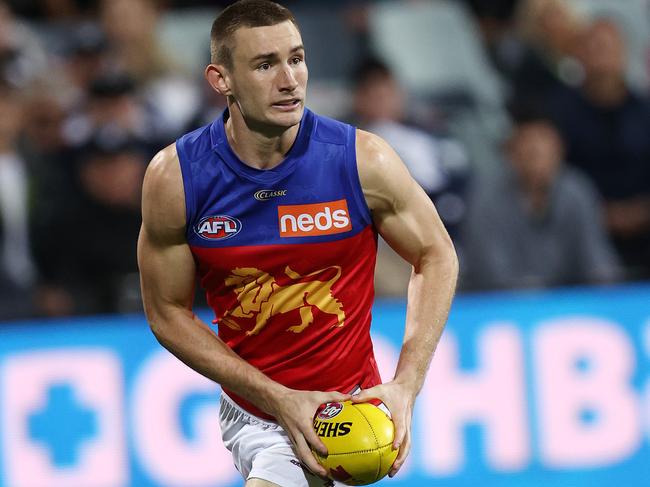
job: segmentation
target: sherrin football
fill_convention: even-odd
[[[314,429],[329,451],[326,458],[314,452],[319,462],[326,470],[330,478],[348,485],[365,485],[373,483],[386,476],[397,456],[399,450],[393,450],[392,443],[394,439],[394,425],[389,416],[380,408],[370,403],[354,403],[347,401],[327,403],[321,406],[314,417]]]

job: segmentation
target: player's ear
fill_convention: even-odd
[[[223,95],[228,96],[232,94],[230,87],[229,79],[227,73],[227,71],[224,66],[215,64],[210,64],[206,67],[205,76],[208,82],[214,90]]]

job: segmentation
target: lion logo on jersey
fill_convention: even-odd
[[[302,276],[287,266],[284,273],[292,280],[289,284],[280,285],[272,275],[256,268],[235,268],[225,280],[226,286],[233,287],[239,304],[224,314],[220,322],[235,330],[242,330],[236,318],[256,318],[254,329],[246,332],[248,336],[258,334],[266,325],[270,317],[298,309],[301,319],[300,323],[289,327],[287,331],[300,333],[314,321],[313,306],[325,313],[336,315],[338,328],[345,324],[345,315],[341,302],[333,296],[331,289],[341,276],[341,266],[328,267]],[[330,269],[336,269],[336,275],[328,280],[318,280],[320,276]]]

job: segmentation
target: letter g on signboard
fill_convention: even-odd
[[[204,487],[208,485],[225,484],[234,480],[238,475],[232,464],[232,457],[222,444],[217,400],[219,388],[215,383],[193,371],[165,351],[157,351],[144,361],[133,388],[133,427],[134,441],[140,461],[149,476],[161,485],[173,487]],[[194,438],[189,439],[182,429],[182,406],[185,400],[198,394],[214,396],[214,401],[194,409],[193,417],[189,418],[193,425]]]

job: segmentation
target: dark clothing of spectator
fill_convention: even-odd
[[[555,119],[566,143],[568,161],[583,170],[595,183],[607,203],[642,197],[650,198],[650,100],[642,98],[630,92],[619,105],[611,107],[600,107],[589,101],[580,90],[563,89],[554,96],[552,103]],[[640,267],[643,275],[650,276],[650,227],[647,231],[631,236],[613,236],[615,244],[627,266],[635,268]]]
[[[123,312],[120,307],[126,275],[137,272],[136,243],[140,225],[140,216],[137,210],[121,208],[110,208],[85,197],[79,197],[73,211],[69,212],[56,222],[47,221],[44,229],[50,237],[43,240],[37,253],[48,285],[63,289],[72,297],[76,314]]]
[[[28,183],[26,171],[23,160],[15,154],[0,154],[0,320],[6,320],[30,317],[34,314],[32,288],[35,277],[35,271],[29,251],[28,210]]]
[[[512,67],[512,71],[506,74],[510,82],[510,99],[515,100],[527,99],[537,103],[543,104],[556,92],[567,86],[575,86],[582,80],[582,72],[578,61],[572,58],[566,57],[556,62],[547,59],[533,48],[524,46],[518,63]]]
[[[543,214],[533,214],[527,206],[524,196],[514,174],[510,170],[499,174],[496,181],[476,180],[471,192],[467,216],[464,222],[462,263],[463,275],[461,282],[463,289],[497,289],[536,288],[612,281],[618,279],[618,260],[608,241],[600,217],[600,205],[597,194],[590,181],[574,169],[564,168],[558,174],[550,189],[547,207]]]
[[[139,189],[146,164],[146,158],[136,141],[114,146],[101,146],[96,140],[79,151],[63,150],[30,155],[35,164],[51,164],[50,172],[55,171],[58,177],[36,179],[42,200],[35,208],[32,225],[33,241],[34,253],[42,275],[43,283],[50,288],[64,291],[71,299],[72,312],[76,314],[107,313],[135,310],[124,305],[125,293],[131,293],[129,277],[137,273],[136,245],[141,219],[139,205]],[[53,195],[51,184],[55,181],[60,185]]]
[[[553,102],[553,109],[556,121],[566,143],[568,161],[586,172],[594,181],[604,198],[615,200],[643,194],[650,194],[650,102],[631,93],[618,107],[598,107],[591,103],[579,90],[564,89],[555,95]]]

